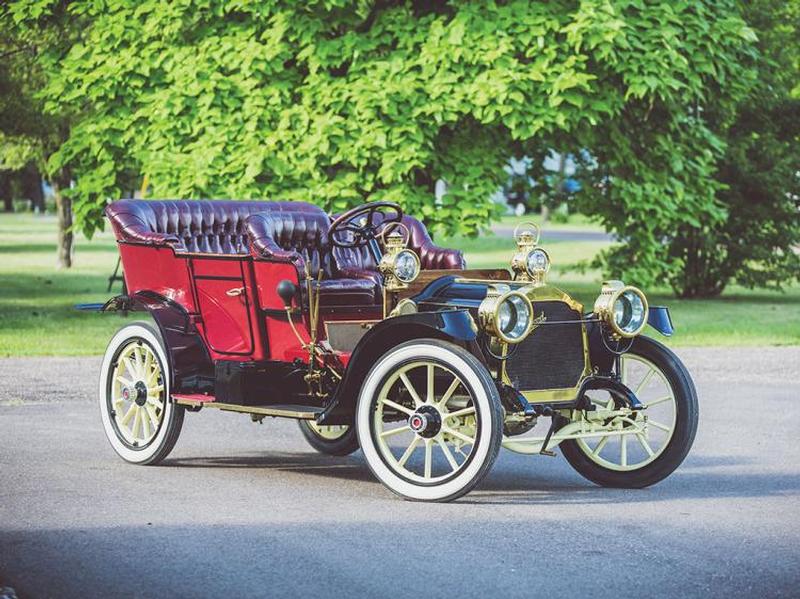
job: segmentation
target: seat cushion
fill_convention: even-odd
[[[320,297],[320,306],[359,306],[380,305],[380,290],[371,279],[358,279],[336,278],[321,281],[319,289]]]

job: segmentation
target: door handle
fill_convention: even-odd
[[[226,291],[226,295],[233,297],[239,296],[243,294],[245,290],[244,287],[239,287],[237,288],[233,288]]]

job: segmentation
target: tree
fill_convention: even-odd
[[[732,279],[748,287],[777,287],[800,277],[800,174],[800,47],[797,42],[800,35],[800,1],[776,3],[766,0],[758,0],[745,4],[745,17],[758,35],[758,53],[755,63],[758,75],[749,91],[736,106],[733,122],[725,132],[725,151],[718,164],[716,199],[724,211],[724,217],[715,223],[703,227],[685,226],[677,230],[669,249],[670,256],[680,261],[684,267],[670,279],[676,292],[686,297],[719,295]],[[719,113],[710,107],[710,119],[720,119]]]
[[[31,15],[38,17],[27,22],[14,20],[7,6],[0,7],[0,28],[3,34],[0,40],[0,88],[4,91],[0,96],[0,169],[18,170],[23,191],[31,200],[35,208],[44,209],[41,187],[41,173],[45,174],[53,189],[58,219],[57,265],[61,268],[71,268],[73,251],[72,198],[63,192],[70,184],[70,166],[55,164],[51,159],[68,137],[70,115],[63,106],[52,106],[45,111],[45,101],[41,94],[51,75],[52,63],[45,58],[62,55],[72,46],[78,23],[72,16],[68,15],[65,4],[54,2],[30,3]]]
[[[661,236],[684,223],[719,221],[723,216],[716,199],[715,165],[723,145],[702,109],[709,103],[728,105],[743,93],[741,62],[750,53],[754,38],[734,1],[643,4],[638,1],[582,0],[541,3],[425,2],[320,0],[309,2],[108,0],[68,5],[67,15],[81,23],[80,38],[65,52],[41,52],[39,63],[48,76],[43,95],[50,110],[75,113],[69,136],[48,164],[74,173],[75,219],[89,233],[102,225],[103,204],[131,187],[131,178],[147,172],[156,196],[305,199],[337,211],[364,200],[395,199],[438,231],[474,233],[496,213],[489,197],[505,179],[503,167],[510,154],[541,152],[543,148],[592,149],[607,181],[585,203],[628,243],[628,261],[616,261],[636,283],[651,283],[669,264],[660,246]],[[63,8],[52,0],[11,2],[8,13],[19,28],[34,29]],[[448,193],[434,205],[433,188],[438,178],[448,182]]]

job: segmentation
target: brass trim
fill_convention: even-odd
[[[550,285],[542,285],[537,287],[531,286],[526,287],[526,292],[531,302],[540,301],[561,301],[565,303],[572,309],[583,315],[584,310],[584,306],[561,289]]]
[[[583,344],[584,367],[583,371],[574,387],[552,389],[534,390],[517,389],[529,402],[538,403],[573,401],[577,399],[577,393],[584,381],[592,372],[589,351],[588,335],[585,322],[576,320],[575,324],[580,324]],[[530,298],[531,302],[538,301],[560,301],[567,304],[572,309],[577,311],[582,315],[584,306],[559,289],[551,286],[543,286],[530,289],[529,294],[538,297]],[[505,384],[512,385],[506,369],[506,359],[501,362],[501,379]],[[508,345],[503,344],[503,356],[507,355]],[[529,336],[536,334],[534,329]]]

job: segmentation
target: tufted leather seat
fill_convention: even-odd
[[[420,259],[421,270],[454,269],[465,269],[466,265],[463,253],[459,250],[444,248],[435,245],[422,222],[411,216],[404,215],[402,221],[409,231],[410,235],[408,247],[416,252]],[[373,257],[367,247],[355,248],[345,248],[333,247],[333,254],[338,266],[351,277],[366,277],[370,276],[379,277],[378,271]]]
[[[251,253],[258,258],[281,262],[294,263],[302,277],[307,263],[312,278],[316,279],[322,270],[322,279],[319,284],[321,306],[366,305],[380,303],[380,281],[370,277],[351,277],[348,271],[340,269],[334,259],[328,233],[331,218],[318,207],[308,204],[296,203],[307,208],[300,211],[293,211],[290,202],[288,206],[277,207],[252,215],[247,219],[246,228],[250,241]],[[304,294],[305,288],[300,286]]]
[[[178,252],[228,254],[248,254],[248,240],[244,222],[249,215],[268,209],[271,204],[289,204],[289,202],[221,201],[147,200],[133,200],[127,199],[114,202],[106,206],[106,214],[110,221],[117,239],[141,244],[172,247]]]
[[[381,277],[368,248],[348,249],[332,247],[328,235],[330,217],[316,205],[300,202],[173,200],[125,200],[114,201],[105,208],[117,240],[138,244],[172,247],[176,253],[202,253],[244,255],[249,253],[256,258],[295,264],[302,277],[307,262],[314,277],[322,270],[323,278],[320,284],[320,305],[379,305]],[[410,247],[419,253],[422,269],[465,268],[462,252],[438,247],[432,241],[423,224],[412,217],[404,216],[404,222],[411,232]]]
[[[323,279],[320,285],[320,305],[374,305],[380,302],[380,279],[360,277],[349,278],[347,272],[339,270],[333,259],[327,233],[330,223],[328,215],[316,205],[300,202],[216,201],[196,200],[126,200],[115,201],[105,208],[117,240],[132,243],[173,248],[176,253],[202,253],[244,255],[250,253],[257,258],[293,263],[302,277],[307,261],[314,278],[323,269]]]

